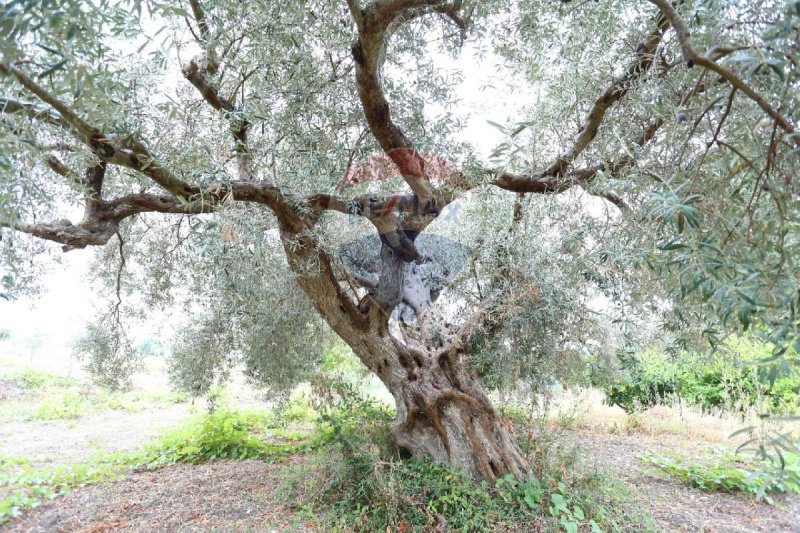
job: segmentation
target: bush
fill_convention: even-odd
[[[644,354],[641,362],[620,379],[606,386],[604,390],[607,404],[619,406],[629,413],[646,409],[655,405],[669,405],[679,399],[689,405],[699,406],[704,412],[720,411],[724,410],[741,412],[755,405],[766,414],[794,414],[800,407],[800,377],[795,373],[779,369],[775,366],[759,366],[759,362],[767,361],[772,352],[770,346],[744,342],[739,346],[741,361],[720,356],[710,359],[700,356],[685,354],[675,361],[670,361],[664,355],[650,353]],[[796,353],[786,357],[791,362],[799,362]]]
[[[9,339],[11,335],[9,330],[2,328],[0,328],[0,341],[8,340]]]
[[[304,450],[303,445],[272,444],[257,435],[258,431],[263,433],[268,424],[268,418],[260,414],[238,412],[225,409],[221,409],[192,420],[183,427],[168,434],[145,448],[151,468],[173,463],[185,463],[194,464],[219,459],[243,460],[248,459],[276,460]]]
[[[65,388],[77,385],[78,381],[72,378],[66,377],[56,374],[30,369],[25,369],[12,373],[8,379],[14,382],[22,388],[29,391],[34,391],[46,388]]]
[[[640,365],[630,372],[626,378],[606,387],[605,392],[607,404],[620,406],[628,414],[662,404],[669,404],[673,402],[679,389],[680,383],[674,368],[664,366],[648,365],[650,366]]]
[[[523,531],[565,529],[569,531],[611,529],[621,524],[642,523],[642,518],[631,513],[623,518],[606,506],[609,485],[603,480],[580,477],[569,479],[563,477],[572,464],[560,456],[545,465],[541,450],[537,450],[539,459],[534,466],[535,475],[521,482],[509,476],[499,479],[494,487],[447,466],[426,460],[403,458],[403,453],[392,444],[390,429],[394,414],[391,408],[361,396],[352,384],[328,383],[316,410],[320,413],[317,425],[322,444],[319,454],[298,467],[299,472],[288,480],[284,490],[288,502],[307,502],[302,506],[323,530],[342,531],[494,531],[503,526],[516,527]],[[520,410],[512,413],[521,421],[517,434],[528,435],[529,422]]]

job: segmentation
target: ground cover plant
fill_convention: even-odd
[[[98,453],[79,463],[71,464],[59,464],[43,467],[34,466],[31,459],[20,457],[0,457],[0,525],[19,515],[25,510],[37,507],[44,501],[65,495],[74,489],[101,482],[115,480],[132,471],[144,469],[151,470],[178,463],[195,464],[216,460],[240,460],[255,459],[267,461],[280,461],[291,455],[303,454],[317,445],[318,440],[304,434],[288,432],[275,425],[272,418],[262,414],[223,409],[197,416],[138,451],[126,453]],[[269,429],[269,441],[265,434]]]
[[[643,415],[677,399],[704,412],[728,410],[761,417],[734,434],[763,459],[746,474],[724,462],[692,465],[651,457],[661,470],[699,488],[734,490],[765,498],[792,490],[798,433],[773,421],[794,414],[800,393],[791,372],[800,348],[800,203],[796,172],[800,156],[800,3],[796,0],[606,0],[599,2],[500,0],[93,0],[9,0],[0,7],[0,294],[4,301],[37,292],[43,273],[66,253],[92,255],[90,291],[104,299],[85,331],[74,331],[74,349],[99,389],[37,374],[20,374],[2,388],[21,398],[4,401],[0,419],[12,423],[75,423],[104,411],[136,411],[148,402],[124,394],[147,357],[164,360],[172,386],[211,411],[132,453],[40,468],[22,458],[8,458],[6,516],[75,487],[146,468],[212,472],[215,464],[266,465],[297,462],[298,477],[283,490],[314,527],[345,530],[508,529],[606,530],[650,528],[611,479],[585,468],[590,449],[563,450],[546,433],[554,424],[568,436],[565,419],[536,426],[532,418],[497,407],[506,396],[556,404],[571,389],[628,371],[624,382],[608,386],[609,401],[630,412],[616,438],[642,436]],[[234,377],[285,408],[270,417],[229,409],[221,392]],[[384,400],[364,397],[352,375],[357,369],[380,383]],[[170,345],[131,330],[145,320],[163,322]],[[741,362],[729,344],[739,339],[762,343]],[[648,350],[675,356],[674,360],[631,362]],[[291,393],[307,382],[315,402],[307,405]],[[39,327],[30,337],[32,354],[46,341]],[[339,383],[318,373],[349,370]]]
[[[777,464],[767,459],[755,460],[751,457],[744,456],[726,455],[710,458],[696,465],[678,454],[658,455],[643,455],[642,460],[662,472],[676,477],[684,482],[702,490],[731,492],[739,491],[773,503],[772,494],[800,493],[800,458],[795,454],[787,454],[783,464]]]
[[[76,379],[53,373],[26,368],[21,368],[11,371],[0,378],[0,382],[5,393],[0,410],[0,422],[35,420],[72,420],[112,410],[119,410],[127,412],[138,412],[162,403],[182,403],[189,400],[185,393],[165,391],[161,392],[108,390],[93,384],[81,383]]]

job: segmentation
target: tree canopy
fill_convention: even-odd
[[[173,381],[192,392],[204,392],[238,362],[256,382],[283,391],[313,371],[335,334],[386,384],[398,403],[395,440],[411,452],[461,464],[490,481],[507,471],[520,476],[527,468],[497,424],[481,383],[494,387],[547,380],[574,359],[599,364],[664,331],[677,347],[718,344],[729,333],[751,330],[775,345],[774,359],[798,347],[798,149],[800,1],[690,1],[347,0],[262,1],[14,0],[3,6],[0,58],[0,220],[6,298],[35,283],[34,256],[48,250],[40,240],[59,242],[67,250],[105,244],[95,276],[112,301],[81,344],[98,374],[124,377],[136,355],[123,331],[125,315],[181,307],[190,317],[173,351]],[[463,101],[482,97],[502,114],[481,125],[501,140],[491,148],[470,122],[477,111]],[[469,86],[493,70],[492,86]],[[135,306],[124,304],[125,293],[138,292]]]

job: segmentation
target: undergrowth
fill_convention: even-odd
[[[296,397],[285,406],[283,415],[272,415],[221,408],[193,419],[136,452],[95,456],[83,463],[36,468],[27,458],[0,459],[0,523],[77,487],[117,478],[135,470],[154,469],[176,463],[194,464],[221,459],[279,461],[293,455],[308,453],[308,460],[286,469],[286,481],[280,490],[301,519],[313,522],[325,531],[428,531],[437,527],[456,531],[535,530],[590,531],[651,530],[653,522],[638,510],[623,485],[597,473],[583,470],[578,462],[579,453],[560,444],[542,430],[530,431],[535,422],[520,412],[508,412],[522,450],[532,455],[533,476],[521,481],[507,475],[492,486],[477,482],[465,473],[425,460],[409,459],[392,444],[390,427],[396,413],[382,403],[359,396],[356,385],[338,382],[317,390],[318,401],[311,407]],[[312,412],[316,419],[312,434],[295,431],[298,416],[306,421]]]
[[[15,384],[19,391],[18,397],[9,399],[0,404],[0,422],[37,420],[38,421],[61,420],[72,420],[106,411],[116,410],[132,413],[167,403],[182,403],[187,401],[186,395],[175,393],[166,393],[162,394],[142,391],[112,392],[97,387],[83,386],[75,379],[52,373],[29,369],[22,369],[3,377],[3,381]]]
[[[702,461],[692,461],[676,452],[671,454],[646,454],[641,457],[642,462],[653,467],[658,471],[675,477],[684,483],[703,491],[741,492],[764,500],[771,505],[775,503],[771,495],[791,493],[800,494],[800,457],[792,454],[786,455],[784,465],[776,464],[769,460],[757,460],[739,455],[725,455]]]
[[[74,488],[117,478],[132,470],[155,469],[171,464],[180,463],[196,464],[219,459],[237,460],[254,459],[273,461],[281,460],[289,456],[304,453],[318,445],[319,439],[311,436],[300,434],[275,426],[272,418],[262,414],[224,409],[189,420],[183,426],[160,438],[136,452],[94,455],[83,463],[59,465],[35,468],[31,459],[18,457],[0,457],[0,525],[21,514],[24,510],[38,507],[43,501],[66,494]]]
[[[272,417],[258,413],[235,411],[224,409],[193,419],[180,428],[162,437],[152,444],[145,447],[149,467],[154,468],[169,464],[182,463],[195,464],[219,459],[242,460],[250,459],[271,460],[278,460],[300,453],[304,453],[315,446],[317,439],[287,431],[274,425]],[[265,439],[265,434],[269,429],[270,442]]]
[[[43,501],[67,494],[71,489],[119,477],[126,471],[141,466],[145,460],[144,454],[123,454],[101,454],[90,457],[87,461],[77,464],[64,464],[40,468],[35,468],[29,459],[14,457],[0,457],[0,502],[0,525],[19,515],[25,510],[39,506]]]
[[[428,531],[437,529],[459,531],[494,531],[505,528],[522,531],[560,530],[569,532],[586,531],[652,530],[652,521],[636,508],[631,496],[622,485],[594,472],[581,472],[577,465],[577,452],[533,438],[529,430],[531,419],[520,420],[521,449],[532,452],[534,475],[521,482],[510,476],[502,477],[493,487],[447,466],[417,459],[407,459],[390,441],[390,426],[395,414],[392,410],[372,400],[360,397],[352,385],[337,383],[317,410],[320,414],[317,427],[323,447],[307,461],[294,467],[282,488],[284,499],[305,521],[314,521],[324,531]]]

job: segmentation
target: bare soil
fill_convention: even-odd
[[[135,472],[116,482],[108,482],[76,490],[64,497],[46,503],[0,530],[16,532],[73,532],[96,533],[110,531],[307,531],[314,528],[305,517],[286,507],[277,494],[277,488],[286,472],[286,465],[252,461],[238,462],[215,462],[196,466],[176,465],[152,472]],[[755,532],[800,533],[800,498],[782,498],[777,508],[758,502],[746,496],[702,491],[687,487],[674,479],[656,474],[637,458],[646,452],[678,451],[691,457],[707,454],[713,445],[666,435],[654,436],[603,433],[583,430],[566,432],[562,439],[578,448],[584,468],[592,469],[619,480],[629,487],[638,505],[652,516],[659,530],[667,532]],[[176,424],[186,416],[185,406],[171,406],[162,410],[132,414],[104,413],[72,423],[30,422],[0,426],[0,441],[4,453],[15,455],[46,455],[61,461],[78,460],[94,449],[135,449],[156,434]]]
[[[256,461],[226,462],[221,461],[199,465],[176,465],[153,472],[133,473],[121,481],[92,486],[73,492],[61,499],[49,502],[11,525],[6,531],[33,533],[68,532],[97,533],[113,531],[132,532],[260,531],[309,531],[307,527],[276,500],[275,488],[284,465]]]
[[[741,532],[800,533],[800,497],[777,498],[777,506],[756,502],[753,498],[740,494],[730,494],[719,492],[706,492],[686,486],[674,478],[657,473],[639,460],[639,456],[647,452],[654,453],[679,452],[689,457],[705,455],[714,448],[713,444],[685,440],[665,435],[654,437],[637,434],[601,434],[585,431],[568,432],[565,437],[576,444],[585,455],[587,464],[618,479],[631,487],[634,496],[640,507],[652,516],[662,532]]]
[[[175,404],[156,409],[130,413],[119,411],[108,411],[74,420],[40,421],[12,422],[0,425],[0,453],[10,456],[21,456],[38,459],[38,461],[79,462],[96,452],[112,452],[133,451],[139,449],[142,445],[179,424],[189,416],[189,406],[185,404]]]

